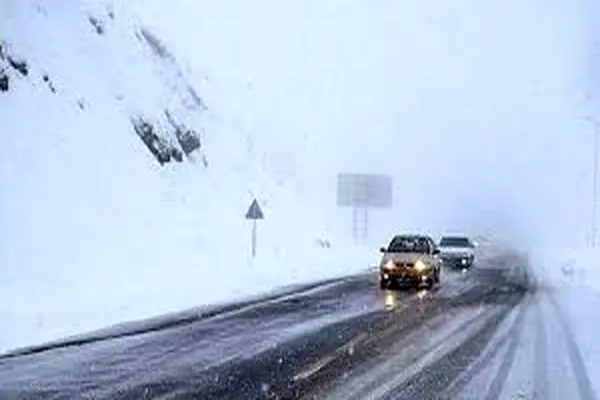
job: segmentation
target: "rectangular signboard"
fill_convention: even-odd
[[[372,174],[338,173],[337,190],[337,205],[343,207],[370,208],[392,208],[392,180],[390,176],[386,175]]]

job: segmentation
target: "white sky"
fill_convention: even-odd
[[[205,93],[217,93],[206,100],[215,112],[241,134],[266,139],[274,153],[284,153],[291,168],[309,173],[309,186],[331,196],[333,175],[340,170],[390,173],[395,176],[397,201],[391,225],[381,225],[385,230],[404,225],[436,229],[499,228],[498,224],[520,238],[583,241],[590,207],[591,127],[581,119],[590,113],[590,106],[583,101],[595,81],[590,70],[592,14],[591,2],[506,1],[502,2],[460,1],[441,5],[435,1],[316,1],[196,2],[179,0],[166,7],[161,1],[145,2],[147,17],[177,51],[185,57],[193,70],[204,72]]]

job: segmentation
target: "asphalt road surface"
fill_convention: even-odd
[[[151,328],[141,329],[134,334],[118,333],[98,335],[61,344],[36,348],[0,357],[0,399],[272,399],[305,398],[361,399],[514,398],[515,393],[525,394],[523,398],[552,398],[555,392],[548,378],[549,353],[546,345],[550,332],[541,313],[555,311],[540,308],[536,288],[529,278],[523,259],[502,255],[486,261],[467,273],[444,271],[442,284],[430,291],[379,290],[375,273],[348,277],[310,285],[266,298],[224,307],[192,318],[165,320]],[[568,358],[573,372],[570,398],[594,398],[584,370],[578,370],[578,349],[569,347],[568,330],[557,317],[557,331],[565,332],[564,358]],[[532,338],[531,354],[521,355],[524,330]],[[524,387],[521,378],[530,386]]]

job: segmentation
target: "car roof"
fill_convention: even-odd
[[[431,237],[427,235],[417,234],[401,234],[393,236],[393,239],[431,239]]]

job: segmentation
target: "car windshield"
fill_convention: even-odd
[[[428,253],[430,249],[429,244],[426,238],[422,237],[395,237],[391,242],[388,248],[388,252],[407,253]]]
[[[440,243],[440,247],[468,247],[470,248],[474,246],[471,243],[468,238],[462,237],[445,237],[441,239]]]

